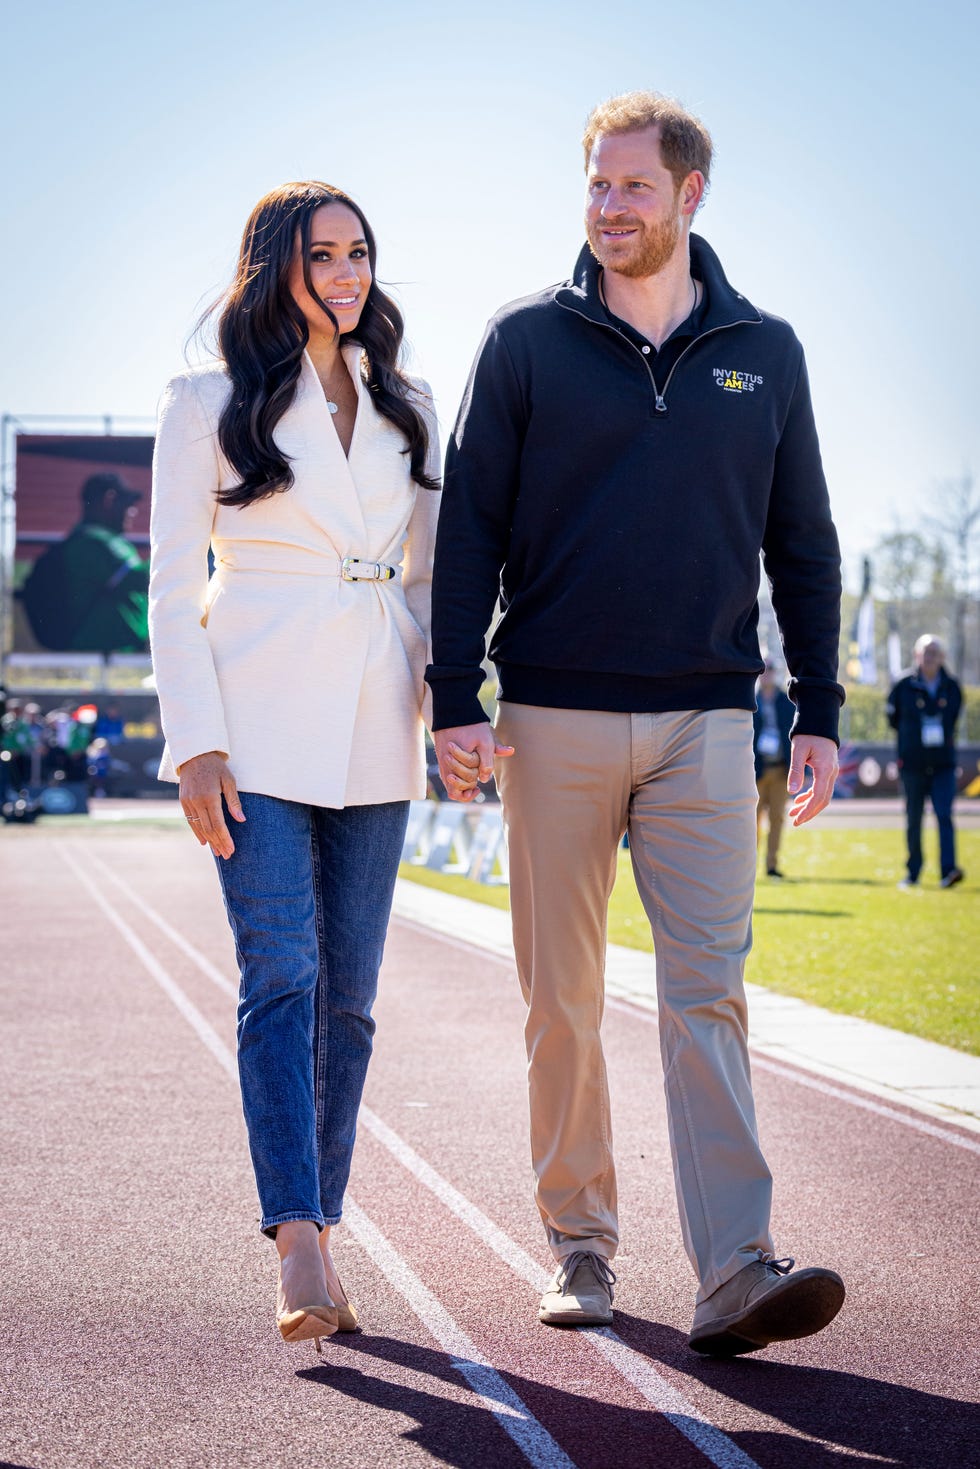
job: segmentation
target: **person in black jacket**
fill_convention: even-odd
[[[926,633],[917,640],[914,649],[915,670],[897,682],[888,696],[887,714],[891,727],[897,731],[898,761],[906,798],[908,860],[906,877],[898,886],[910,889],[918,884],[923,862],[921,838],[922,817],[927,796],[931,801],[939,829],[941,887],[948,888],[962,881],[964,873],[957,867],[952,809],[956,788],[955,728],[962,702],[960,686],[944,667],[945,649],[938,638]]]
[[[767,824],[766,867],[768,878],[779,879],[783,876],[778,867],[778,856],[787,799],[787,783],[792,756],[791,733],[796,709],[779,684],[775,665],[767,658],[757,689],[757,706],[753,716],[753,747],[756,781],[759,798],[757,813],[757,841],[761,840],[763,815]]]
[[[699,1283],[689,1344],[699,1351],[728,1356],[822,1329],[841,1306],[845,1289],[837,1273],[775,1260],[770,1232],[771,1177],[758,1143],[748,1061],[743,969],[749,949],[756,855],[752,715],[761,660],[757,635],[760,550],[764,556],[796,706],[789,786],[794,824],[813,818],[830,799],[837,766],[840,565],[800,344],[788,324],[759,310],[730,285],[713,250],[690,230],[711,170],[711,140],[700,121],[656,93],[632,93],[595,108],[585,132],[587,240],[570,280],[504,307],[491,321],[476,358],[448,453],[433,584],[433,731],[446,791],[465,801],[459,756],[477,752],[484,781],[495,768],[507,823],[515,952],[525,1001],[535,1196],[558,1269],[538,1308],[541,1322],[558,1325],[610,1321],[618,1230],[608,1093],[600,1036],[607,907],[624,830],[655,943],[669,1128],[684,1242]],[[501,699],[494,731],[478,703],[486,634],[498,596],[501,612],[491,643]]]

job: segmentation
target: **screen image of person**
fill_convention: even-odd
[[[19,595],[35,638],[43,648],[65,652],[145,652],[148,647],[148,595],[149,565],[126,535],[127,525],[143,495],[112,471],[88,475],[80,489],[81,517],[65,538],[42,552],[35,562]]]

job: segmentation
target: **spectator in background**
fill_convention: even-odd
[[[99,708],[94,730],[95,737],[106,741],[111,745],[119,743],[123,739],[124,729],[124,722],[117,704],[109,704]]]
[[[78,711],[72,712],[66,709],[55,709],[45,716],[46,738],[45,773],[48,779],[63,779],[74,782],[86,781],[86,751],[91,738],[90,724],[77,718]]]
[[[35,747],[34,735],[19,701],[15,699],[9,699],[0,726],[0,758],[3,768],[3,777],[0,797],[8,788],[17,791],[22,789],[30,782],[32,754]]]
[[[39,748],[43,743],[45,720],[39,705],[34,702],[28,702],[23,706],[22,719],[30,735],[32,747]]]
[[[941,887],[948,888],[962,881],[964,875],[956,863],[952,809],[956,788],[956,755],[954,733],[962,702],[960,686],[944,667],[945,649],[939,638],[927,633],[919,638],[914,647],[915,669],[896,683],[888,696],[887,713],[890,725],[897,731],[898,759],[906,800],[908,861],[907,876],[898,885],[905,890],[917,886],[923,862],[921,839],[922,817],[927,796],[931,801],[939,829]]]
[[[16,738],[22,758],[20,764],[22,775],[18,788],[29,785],[39,786],[42,781],[42,768],[46,747],[46,732],[45,721],[39,705],[32,701],[23,706],[18,723]]]
[[[63,778],[65,758],[62,743],[62,733],[70,717],[65,709],[55,709],[47,711],[44,715],[40,737],[41,751],[41,780],[46,784],[57,778]]]
[[[105,737],[96,737],[89,746],[87,752],[87,773],[89,785],[89,796],[96,798],[105,798],[111,793],[112,765],[112,756],[110,743]]]
[[[792,755],[790,733],[795,714],[795,707],[780,684],[775,665],[766,657],[765,668],[757,684],[757,707],[753,717],[753,745],[756,781],[759,797],[757,812],[757,840],[761,840],[763,813],[768,827],[766,859],[767,876],[778,880],[783,876],[778,867],[778,853],[788,792],[787,783]]]

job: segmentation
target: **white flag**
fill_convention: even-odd
[[[891,682],[895,683],[901,678],[903,671],[901,652],[901,641],[898,629],[893,626],[889,628],[887,642],[888,669]]]
[[[858,612],[857,627],[858,658],[859,664],[858,683],[874,685],[878,680],[875,646],[875,612],[873,595],[869,589],[863,598]]]

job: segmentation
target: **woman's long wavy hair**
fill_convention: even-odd
[[[238,507],[289,489],[295,480],[290,463],[275,443],[274,430],[293,400],[309,335],[308,325],[290,293],[288,277],[298,239],[306,288],[315,301],[309,261],[313,214],[322,205],[340,203],[353,211],[361,222],[373,280],[356,328],[345,336],[362,344],[367,360],[367,385],[378,411],[404,434],[413,479],[425,489],[438,489],[439,482],[424,472],[429,438],[424,420],[411,400],[411,386],[397,364],[404,335],[403,317],[394,302],[379,288],[376,277],[377,249],[374,235],[361,210],[345,192],[319,181],[289,183],[267,194],[254,208],[245,228],[235,278],[228,289],[202,319],[201,327],[217,314],[217,344],[232,383],[232,391],[220,418],[218,435],[221,450],[242,481],[235,487],[217,492],[220,503]],[[321,302],[325,316],[338,328],[334,314]]]

